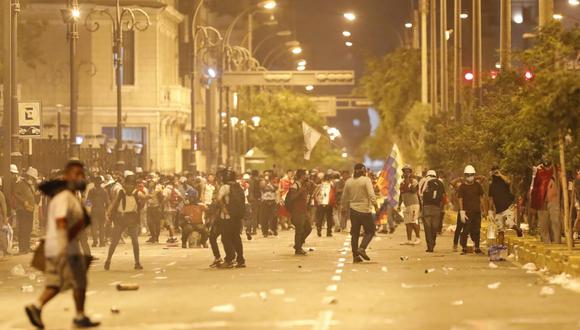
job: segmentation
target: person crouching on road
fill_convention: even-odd
[[[182,246],[182,248],[187,248],[190,236],[193,232],[197,232],[200,236],[199,245],[205,248],[207,247],[208,232],[203,222],[203,214],[205,210],[205,206],[199,203],[199,199],[197,194],[188,193],[186,196],[186,205],[182,208],[181,213]],[[189,249],[194,246],[189,245]]]
[[[133,172],[129,171],[124,171],[125,181],[122,188],[118,193],[116,198],[113,202],[110,210],[116,212],[113,235],[109,249],[107,259],[104,265],[104,270],[109,270],[112,257],[124,231],[127,230],[132,242],[134,258],[134,270],[142,270],[143,268],[140,262],[140,252],[138,238],[139,235],[140,221],[139,213],[141,209],[141,203],[140,199],[145,197],[140,197],[136,185],[136,178]]]
[[[371,261],[366,252],[366,249],[370,243],[375,233],[376,228],[372,214],[372,210],[374,207],[375,213],[379,213],[379,208],[371,179],[366,176],[366,167],[361,163],[354,165],[354,176],[346,181],[341,200],[341,206],[350,208],[351,232],[351,244],[354,263],[360,263],[364,260]],[[359,239],[361,232],[361,226],[364,230],[364,236],[359,247]]]
[[[443,183],[437,177],[435,170],[429,170],[424,181],[422,183],[420,191],[421,199],[423,205],[422,212],[427,248],[426,252],[430,253],[434,252],[434,248],[436,244],[437,235],[442,222],[441,211],[443,208],[445,191]]]
[[[76,316],[73,321],[75,328],[87,328],[99,326],[100,322],[94,322],[85,315],[85,303],[87,283],[87,273],[90,262],[90,257],[84,256],[79,242],[80,234],[90,225],[90,219],[77,196],[77,191],[83,191],[86,187],[83,163],[77,161],[71,161],[66,165],[62,180],[55,180],[46,182],[39,187],[42,192],[51,198],[48,207],[46,235],[44,246],[46,287],[36,302],[25,307],[26,314],[33,325],[43,330],[44,326],[41,315],[44,306],[60,293],[72,288],[76,311]]]

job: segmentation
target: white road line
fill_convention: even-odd
[[[335,284],[331,285],[330,285],[326,287],[326,291],[331,292],[336,292],[338,288],[339,287]]]
[[[340,274],[344,271],[342,269],[338,269],[334,272],[337,274]]]
[[[337,281],[337,282],[341,280],[341,276],[339,275],[335,275],[331,277],[332,282],[333,281]]]
[[[312,329],[315,330],[327,330],[329,329],[332,322],[333,315],[333,311],[329,310],[327,310],[319,313],[318,319],[316,323],[313,327]]]
[[[344,263],[339,263],[338,262],[337,267],[340,268],[344,267]]]
[[[343,263],[347,260],[344,258],[339,258],[338,261],[339,263]]]

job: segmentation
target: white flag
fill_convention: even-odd
[[[306,150],[304,156],[305,160],[309,160],[312,151],[315,146],[320,139],[321,137],[321,133],[317,131],[313,128],[303,121],[302,124],[305,144]]]

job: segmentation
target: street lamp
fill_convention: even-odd
[[[85,25],[86,29],[90,32],[95,32],[100,29],[100,24],[96,21],[90,20],[94,17],[99,16],[104,16],[109,18],[112,24],[113,46],[114,64],[115,68],[117,96],[117,111],[116,136],[116,157],[117,161],[121,161],[123,119],[122,108],[123,65],[124,44],[123,41],[123,32],[144,31],[148,29],[151,24],[149,16],[144,10],[138,8],[120,7],[120,0],[116,0],[115,12],[111,13],[108,9],[92,9],[86,18]],[[71,139],[75,138],[71,134]]]
[[[305,59],[302,59],[298,61],[297,65],[300,66],[306,66],[307,62]]]
[[[70,78],[69,77],[70,88],[70,157],[78,157],[77,148],[79,145],[75,139],[78,133],[78,78],[77,55],[77,48],[79,36],[78,29],[78,23],[80,15],[78,0],[68,0],[68,4],[67,9],[60,10],[64,21],[68,26],[67,38],[69,42],[69,70]]]
[[[465,19],[469,18],[469,15],[466,13],[461,13],[460,16],[461,19]]]
[[[580,5],[580,0],[568,0],[568,4],[572,6],[576,6]]]
[[[260,116],[253,116],[251,119],[252,123],[254,127],[258,127],[260,126],[261,118]]]
[[[352,21],[356,20],[356,15],[354,13],[350,12],[347,12],[343,14],[343,17],[348,21]]]
[[[345,37],[349,37],[353,34],[349,31],[346,30],[342,32],[342,35]]]
[[[557,21],[561,21],[564,18],[563,15],[559,14],[553,14],[553,19]]]
[[[296,69],[298,71],[305,71],[306,67],[304,66],[298,65]]]
[[[308,91],[309,91],[309,92],[314,90],[314,86],[312,85],[307,85],[306,87],[305,85],[305,90]]]
[[[347,47],[352,47],[353,45],[354,44],[350,41],[346,41],[345,44]]]
[[[404,24],[405,28],[410,29],[413,27],[413,24],[409,22],[408,22]]]
[[[292,54],[297,55],[301,54],[303,50],[302,49],[300,46],[296,46],[291,49]]]

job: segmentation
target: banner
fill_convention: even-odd
[[[303,121],[302,124],[303,131],[305,144],[305,150],[304,159],[306,160],[310,160],[310,156],[313,149],[320,139],[322,135],[320,133]]]

